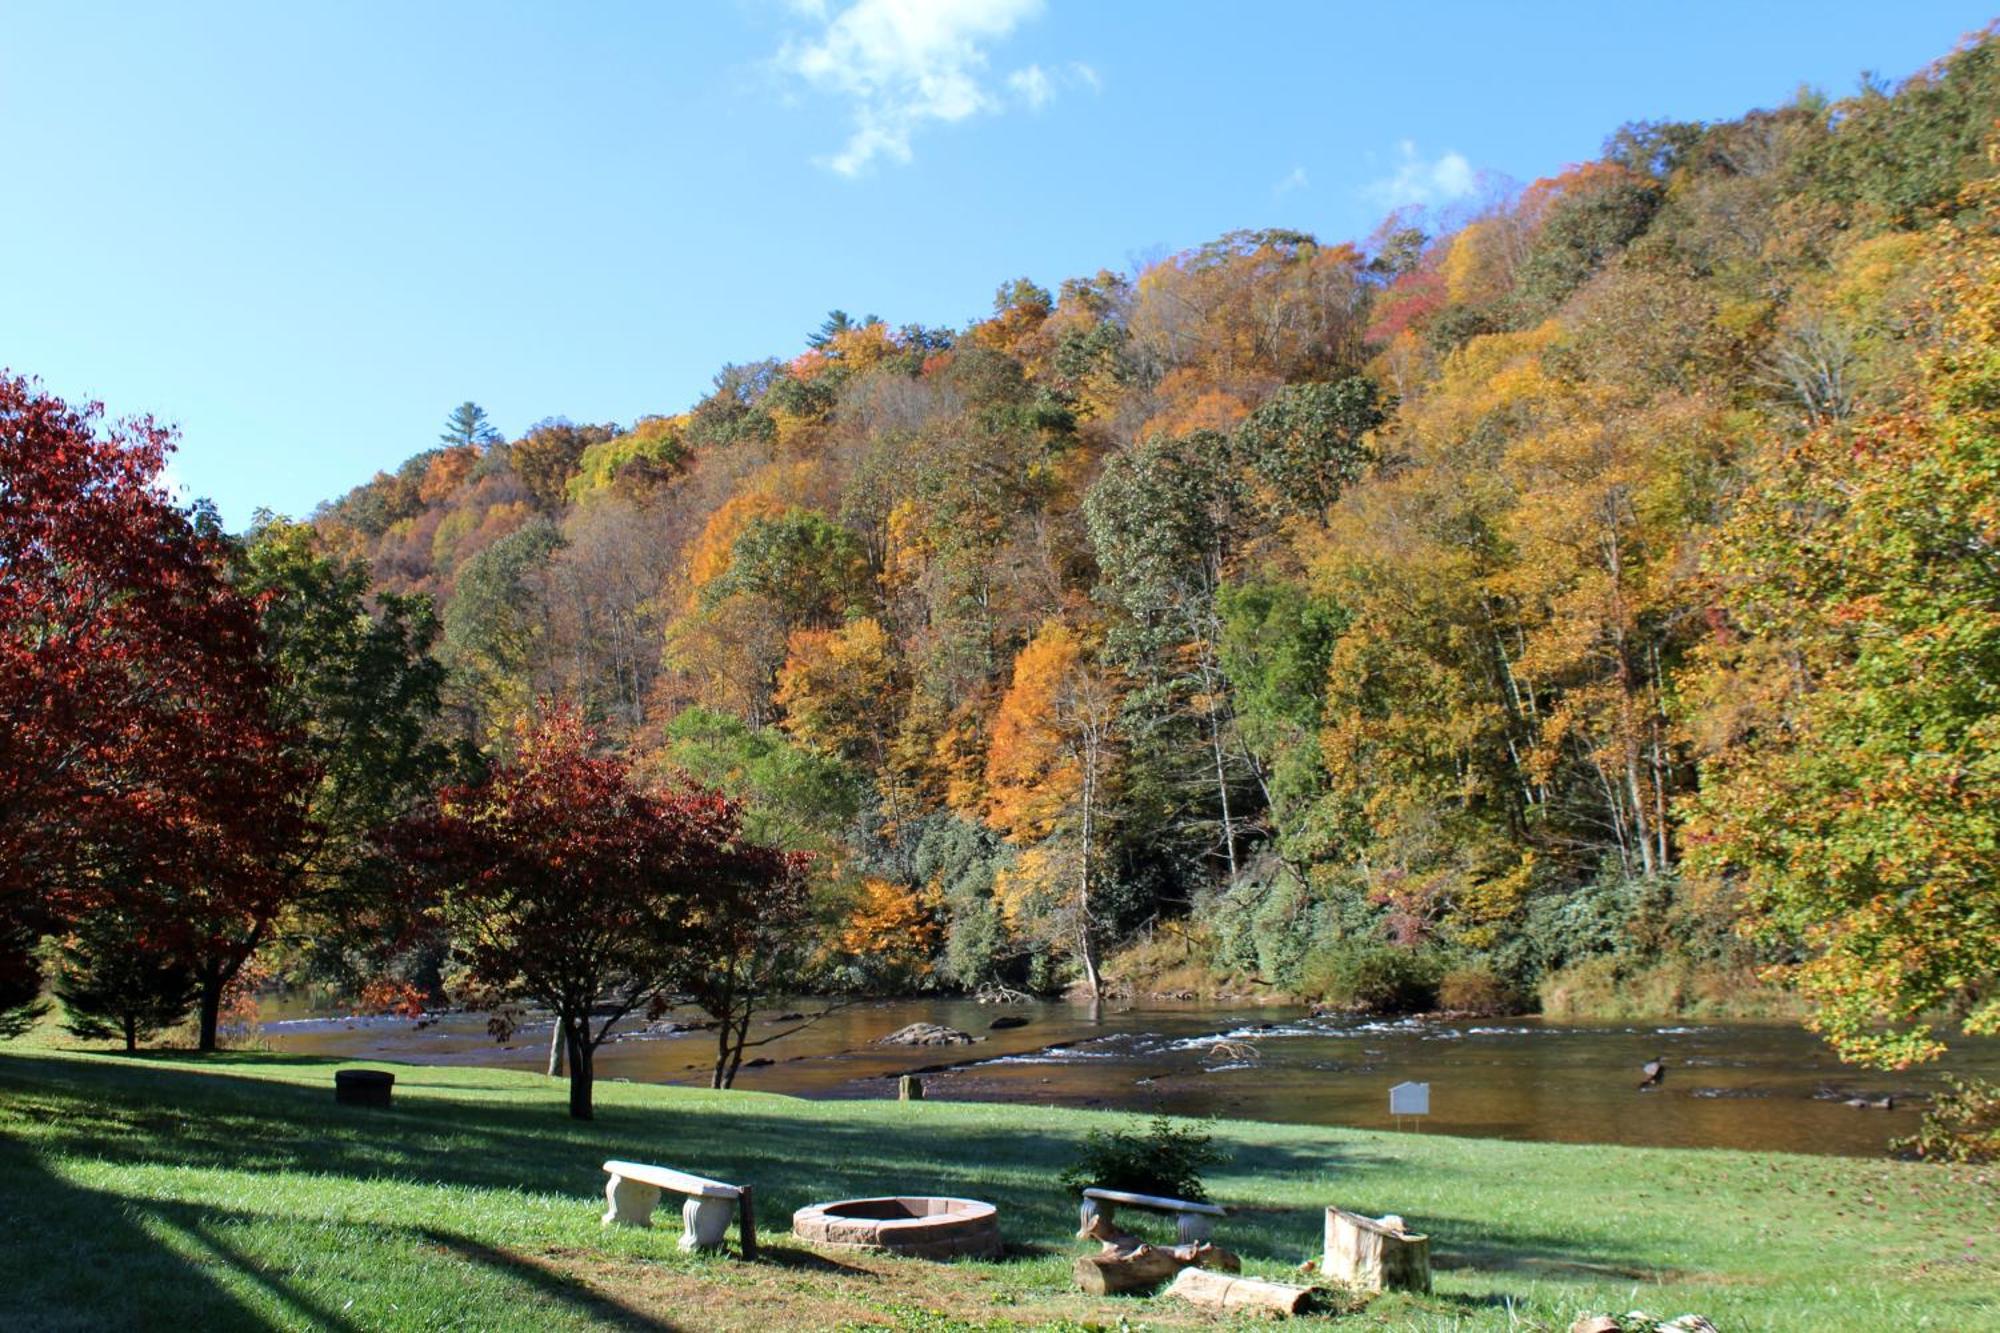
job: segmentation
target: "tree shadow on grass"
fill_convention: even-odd
[[[567,1303],[605,1327],[640,1333],[674,1333],[679,1326],[646,1314],[575,1280],[473,1238],[426,1227],[418,1232],[433,1244],[509,1280],[524,1283],[550,1299]]]
[[[32,1100],[38,1150],[114,1161],[325,1174],[364,1180],[420,1181],[487,1190],[575,1197],[580,1208],[597,1206],[604,1160],[619,1156],[756,1186],[766,1234],[780,1234],[791,1211],[813,1201],[887,1193],[930,1193],[984,1199],[998,1204],[1011,1255],[1029,1261],[1056,1252],[1021,1238],[1067,1238],[1075,1227],[1075,1201],[1056,1181],[1077,1150],[1075,1135],[1003,1122],[990,1126],[884,1102],[858,1116],[814,1120],[808,1103],[786,1115],[762,1109],[755,1095],[696,1110],[605,1102],[593,1122],[570,1121],[563,1114],[558,1083],[545,1104],[504,1097],[432,1097],[424,1084],[400,1089],[391,1110],[337,1106],[332,1096],[332,1061],[322,1086],[258,1080],[224,1067],[220,1080],[184,1066],[10,1055],[0,1059],[0,1095]],[[1510,1229],[1478,1220],[1424,1218],[1425,1227],[1454,1240],[1440,1255],[1482,1270],[1596,1277],[1655,1270],[1609,1244]],[[1228,1172],[1280,1180],[1336,1179],[1347,1203],[1388,1192],[1401,1163],[1357,1144],[1241,1144]],[[1247,1256],[1292,1258],[1319,1248],[1322,1204],[1231,1199],[1224,1188],[1221,1201],[1250,1205],[1224,1222],[1217,1240]]]
[[[1599,1281],[1632,1281],[1661,1284],[1697,1279],[1703,1275],[1658,1265],[1595,1261],[1570,1254],[1526,1253],[1517,1248],[1474,1243],[1460,1243],[1434,1250],[1433,1261],[1439,1271],[1464,1270],[1519,1273],[1535,1277]],[[1444,1226],[1462,1228],[1463,1224],[1445,1222]]]
[[[0,1247],[0,1326],[12,1330],[95,1328],[170,1328],[222,1333],[294,1324],[335,1333],[357,1333],[369,1324],[304,1288],[290,1261],[272,1261],[241,1241],[260,1224],[285,1224],[284,1218],[200,1202],[162,1199],[75,1184],[49,1169],[29,1144],[0,1136],[0,1221],[8,1237]],[[398,1253],[418,1253],[426,1243],[499,1277],[506,1285],[603,1326],[643,1333],[672,1333],[676,1325],[651,1317],[589,1287],[476,1238],[439,1228],[348,1223],[379,1245]]]
[[[199,1264],[177,1254],[145,1231],[137,1219],[154,1213],[121,1196],[76,1185],[47,1169],[34,1150],[10,1137],[0,1137],[0,1220],[8,1239],[0,1248],[0,1325],[11,1329],[164,1326],[175,1324],[208,1330],[265,1329],[270,1321],[251,1309]],[[217,1265],[241,1268],[232,1247],[201,1230],[188,1235]],[[333,1313],[304,1302],[287,1301],[293,1313],[338,1333],[351,1327]],[[174,1231],[188,1231],[182,1223],[163,1218]]]

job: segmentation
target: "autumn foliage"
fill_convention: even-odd
[[[742,960],[772,895],[799,881],[802,862],[747,842],[740,833],[740,809],[723,795],[684,786],[658,793],[638,790],[623,759],[598,753],[595,736],[571,709],[553,708],[542,721],[523,724],[511,758],[478,783],[445,789],[431,807],[396,828],[391,839],[464,970],[469,996],[498,1007],[509,1001],[529,1000],[553,1012],[567,1056],[572,1116],[591,1118],[595,1052],[619,1021],[636,1010],[663,1008],[684,990],[706,1000],[718,960]]]
[[[0,917],[10,1006],[33,999],[40,976],[24,959],[37,936],[99,909],[122,913],[150,950],[205,972],[203,1045],[212,1045],[219,994],[282,907],[287,887],[275,867],[298,826],[285,798],[299,780],[268,713],[257,607],[225,582],[220,538],[209,523],[176,507],[159,482],[171,434],[146,420],[103,428],[98,408],[73,409],[22,378],[0,377],[0,699]]]
[[[555,1006],[586,1078],[602,1015],[692,998],[717,1020],[716,1081],[735,1078],[759,1002],[804,977],[826,987],[1144,988],[1164,936],[1206,973],[1333,1003],[1426,1005],[1471,983],[1490,996],[1573,995],[1578,976],[1642,994],[1647,976],[1698,974],[1685,1005],[1795,985],[1843,1055],[1891,1064],[1938,1056],[1956,1031],[1995,1025],[1995,547],[1993,133],[2000,111],[2000,41],[1986,33],[1903,84],[1832,103],[1812,93],[1732,120],[1624,125],[1595,157],[1523,186],[1483,177],[1449,211],[1398,210],[1362,245],[1273,228],[1234,231],[1126,272],[1002,284],[987,315],[955,330],[833,314],[780,356],[723,368],[700,401],[623,427],[548,420],[504,440],[466,403],[436,446],[320,508],[308,532],[270,526],[231,564],[222,538],[157,492],[164,434],[143,423],[113,429],[9,380],[0,417],[0,925],[0,988],[32,998],[37,939],[60,936],[80,961],[109,943],[243,977],[252,954],[349,988],[376,962],[381,1001],[434,999],[447,976],[492,999]],[[372,829],[435,784],[404,778],[448,752],[489,776],[450,789],[394,843],[429,892],[434,937],[384,960],[355,944],[394,907],[368,898]],[[365,620],[383,647],[380,699],[408,703],[343,770],[403,779],[336,784],[331,741],[384,709],[348,690]],[[286,887],[333,877],[357,891],[341,903]],[[75,914],[117,903],[87,936]]]

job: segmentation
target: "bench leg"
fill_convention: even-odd
[[[1085,1197],[1081,1202],[1080,1213],[1079,1238],[1091,1238],[1093,1233],[1093,1224],[1101,1217],[1108,1228],[1116,1215],[1111,1204]]]
[[[690,1197],[683,1206],[684,1230],[679,1242],[681,1250],[718,1249],[724,1246],[728,1229],[734,1215],[735,1201],[731,1199]]]
[[[1193,1213],[1180,1213],[1176,1215],[1178,1240],[1182,1244],[1207,1241],[1212,1237],[1214,1219],[1212,1215]]]
[[[608,1182],[606,1189],[607,1209],[602,1218],[602,1225],[618,1224],[639,1227],[650,1226],[651,1215],[660,1195],[660,1188],[613,1174]]]

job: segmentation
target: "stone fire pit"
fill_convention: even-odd
[[[928,1259],[943,1259],[961,1256],[999,1258],[1003,1249],[994,1205],[972,1200],[937,1196],[901,1196],[845,1200],[812,1205],[798,1210],[793,1217],[793,1233],[799,1239],[818,1245],[881,1252]]]

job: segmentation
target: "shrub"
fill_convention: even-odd
[[[1302,966],[1302,988],[1308,997],[1339,1007],[1385,1013],[1413,1013],[1436,1008],[1441,969],[1435,956],[1427,950],[1398,948],[1383,943],[1349,939],[1321,947]]]
[[[1926,1114],[1916,1135],[1893,1142],[1892,1149],[1923,1160],[1976,1164],[2000,1160],[2000,1086],[1982,1079],[1961,1080],[1947,1075],[1945,1081],[1949,1090],[1940,1094]]]
[[[1510,987],[1489,967],[1483,964],[1468,964],[1452,968],[1444,974],[1438,985],[1438,1006],[1444,1010],[1482,1017],[1515,1012],[1520,1006]]]
[[[1212,1136],[1190,1125],[1180,1127],[1166,1115],[1154,1115],[1144,1132],[1094,1130],[1085,1136],[1076,1161],[1059,1176],[1064,1187],[1073,1192],[1094,1187],[1202,1201],[1208,1199],[1202,1172],[1225,1161],[1225,1154],[1213,1145]]]
[[[1687,1018],[1790,1020],[1804,1016],[1797,996],[1760,981],[1752,968],[1699,963],[1673,958],[1644,963],[1612,956],[1584,960],[1544,976],[1538,987],[1540,1008],[1547,1017],[1565,1020],[1620,1020],[1680,1017]]]

